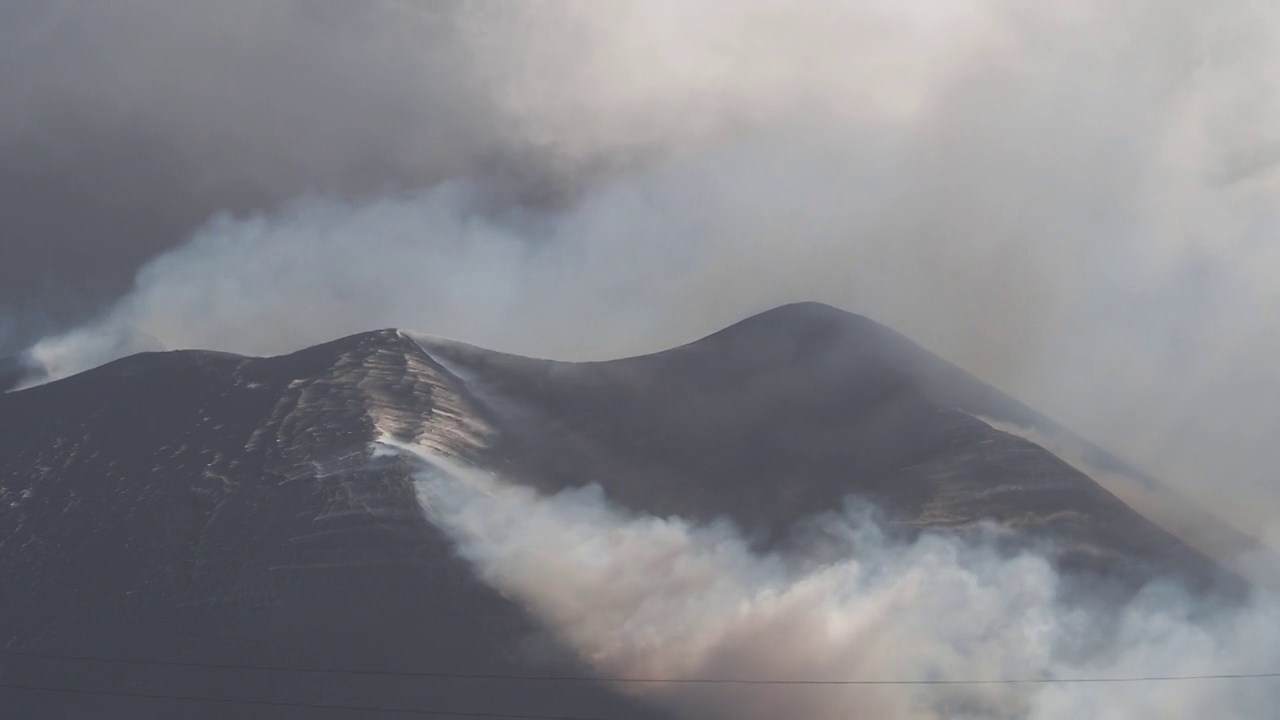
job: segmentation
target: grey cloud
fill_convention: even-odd
[[[0,314],[8,315],[13,343],[45,327],[88,316],[127,289],[135,271],[150,257],[177,244],[214,213],[266,210],[301,193],[322,192],[357,197],[396,187],[428,185],[458,175],[484,176],[497,192],[538,203],[570,179],[554,179],[555,163],[536,159],[543,151],[512,132],[490,77],[501,77],[508,60],[485,44],[507,42],[466,28],[477,12],[467,3],[432,3],[423,13],[391,3],[308,2],[181,4],[143,0],[99,3],[73,2],[9,3],[0,8],[0,218]],[[492,32],[514,33],[513,20],[501,19]]]

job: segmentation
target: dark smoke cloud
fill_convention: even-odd
[[[0,350],[10,349],[42,329],[91,315],[128,288],[137,269],[150,257],[177,244],[216,212],[257,212],[309,191],[363,198],[392,187],[420,187],[458,176],[481,177],[492,192],[508,202],[554,202],[573,180],[549,152],[518,133],[496,83],[508,80],[515,57],[501,50],[519,30],[520,16],[463,2],[412,4],[292,0],[269,2],[170,3],[157,0],[122,0],[105,3],[66,1],[0,3],[0,306]]]

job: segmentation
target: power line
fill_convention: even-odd
[[[311,703],[168,694],[74,688],[53,686],[0,683],[0,689],[127,698],[222,704],[230,704],[302,709],[313,709],[358,712],[371,712],[426,716],[449,716],[475,718],[487,718],[495,720],[610,720],[599,716],[524,714],[424,709],[388,706],[351,705]]]
[[[0,655],[62,661],[77,661],[126,665],[311,674],[322,674],[490,681],[587,682],[623,684],[746,685],[839,686],[993,685],[998,684],[1085,684],[1225,680],[1280,678],[1280,672],[1233,673],[1182,675],[1058,678],[1054,677],[1020,678],[900,680],[871,679],[853,680],[710,678],[654,678],[566,675],[534,675],[491,673],[468,673],[348,668],[319,668],[296,666],[240,664],[187,661],[169,661],[0,650]]]

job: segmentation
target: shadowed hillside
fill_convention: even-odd
[[[0,396],[0,648],[15,651],[241,664],[376,668],[486,674],[589,673],[547,635],[521,606],[483,585],[418,508],[409,461],[372,453],[372,442],[384,433],[410,440],[547,491],[598,482],[612,502],[640,511],[703,520],[729,517],[760,547],[783,545],[797,523],[856,499],[875,504],[887,526],[907,537],[924,529],[965,532],[988,520],[1049,551],[1068,572],[1120,580],[1122,587],[1167,572],[1200,587],[1233,580],[1070,466],[1027,440],[993,429],[980,416],[1023,425],[1049,422],[870,319],[806,303],[763,313],[692,344],[644,357],[584,365],[534,360],[390,330],[366,333],[280,357],[261,359],[198,351],[141,354],[47,385]],[[241,697],[286,698],[497,712],[528,710],[619,718],[666,717],[599,683],[508,682],[500,695],[476,680],[308,675],[26,659],[5,664],[7,681]],[[29,694],[5,695],[0,708],[10,717],[224,717],[227,708],[157,700]],[[236,706],[236,717],[313,717],[314,711]]]

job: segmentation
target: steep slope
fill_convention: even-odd
[[[1129,508],[1088,477],[1034,443],[991,427],[989,419],[1030,427],[1057,428],[1050,421],[881,325],[828,306],[810,303],[785,306],[751,318],[697,342],[654,355],[601,363],[569,364],[507,356],[430,338],[418,338],[431,355],[468,383],[479,407],[497,430],[485,462],[547,489],[596,482],[615,500],[639,510],[704,519],[727,515],[765,545],[778,539],[799,519],[835,508],[850,494],[872,502],[905,533],[918,528],[968,528],[986,519],[1024,531],[1028,537],[1052,541],[1065,567],[1142,577],[1171,570],[1206,581],[1215,574],[1202,557]]]
[[[762,547],[785,543],[793,524],[856,497],[872,502],[905,535],[927,528],[962,531],[990,520],[1052,547],[1064,569],[1132,581],[1168,571],[1201,586],[1224,578],[1211,563],[1137,514],[1078,471],[1029,441],[994,429],[978,415],[1018,423],[1048,422],[880,325],[822,305],[796,305],[762,314],[695,343],[651,356],[601,363],[571,364],[521,358],[390,330],[366,333],[273,359],[191,351],[136,355],[66,380],[0,396],[0,650],[243,664],[360,667],[508,674],[586,671],[549,639],[522,607],[484,586],[418,508],[409,460],[374,454],[374,441],[386,433],[545,490],[599,483],[612,502],[648,513],[702,519],[729,517]],[[6,680],[202,695],[278,698],[507,712],[536,708],[541,712],[633,718],[662,716],[598,684],[507,683],[500,694],[485,682],[124,666],[8,657]],[[73,698],[33,693],[0,695],[0,711],[16,717],[215,717],[227,708],[138,699]],[[310,717],[309,711],[243,707],[236,717]]]
[[[281,358],[253,360],[202,351],[138,355],[57,383],[0,396],[0,648],[46,653],[260,665],[375,668],[503,674],[539,668],[583,673],[546,640],[521,608],[483,586],[418,510],[406,466],[394,459],[370,460],[369,445],[381,426],[415,437],[424,426],[450,442],[451,420],[434,417],[450,403],[440,372],[416,345],[391,330],[358,336]],[[6,657],[5,681],[146,692],[352,704],[515,712],[532,707],[568,714],[634,718],[657,717],[596,684],[504,683],[501,696],[479,681],[136,667]],[[0,715],[7,717],[226,717],[229,707],[172,702],[0,692]],[[233,705],[234,717],[314,717],[316,711]]]

